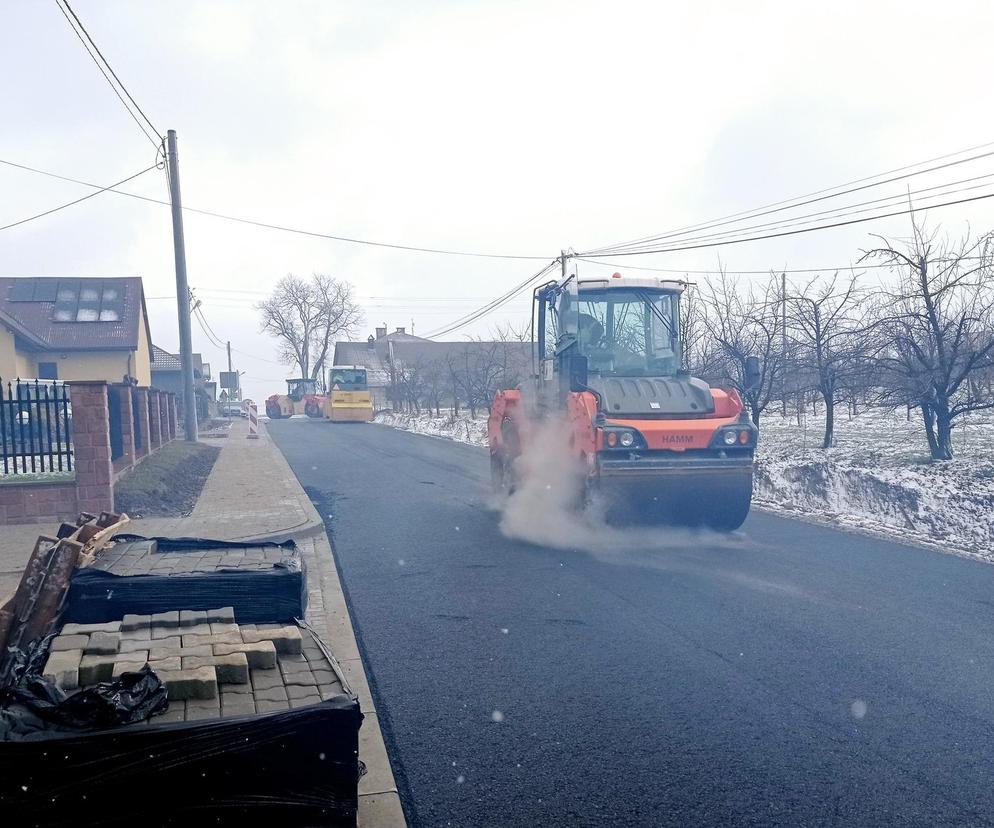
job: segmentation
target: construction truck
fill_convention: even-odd
[[[610,522],[672,523],[730,531],[740,527],[749,512],[753,483],[753,456],[759,434],[735,388],[714,387],[684,370],[681,352],[679,304],[686,282],[639,276],[577,276],[575,261],[563,256],[563,277],[536,288],[533,294],[534,376],[518,388],[497,391],[487,429],[494,487],[507,495],[523,484],[522,471],[550,456],[547,443],[559,438],[566,458],[555,455],[572,493],[569,505],[599,504]],[[758,381],[760,365],[754,356],[745,360],[745,388]]]
[[[360,366],[348,365],[337,365],[330,368],[328,385],[329,391],[324,408],[325,417],[333,422],[367,422],[372,420],[374,411],[371,394],[368,389],[366,369]]]
[[[275,394],[266,399],[265,409],[267,416],[273,419],[287,418],[299,414],[304,414],[312,418],[321,418],[326,401],[326,396],[317,393],[316,382],[313,378],[292,378],[287,380],[287,394],[283,395]]]

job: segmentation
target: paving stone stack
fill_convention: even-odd
[[[236,624],[232,607],[205,611],[182,610],[149,615],[125,615],[122,620],[98,624],[66,624],[51,646],[44,674],[66,691],[113,679],[125,672],[134,672],[148,664],[165,684],[170,703],[168,711],[152,719],[152,723],[245,715],[304,707],[344,692],[334,668],[315,639],[295,626],[280,624]]]

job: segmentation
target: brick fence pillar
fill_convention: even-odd
[[[169,398],[169,405],[168,407],[171,437],[175,440],[177,436],[178,422],[176,394],[170,391]]]
[[[132,395],[132,386],[128,383],[115,383],[118,392],[119,408],[122,442],[122,456],[115,461],[114,466],[116,471],[120,471],[134,465],[136,457],[134,427],[134,417]]]
[[[149,415],[150,451],[156,451],[162,444],[160,391],[151,387],[148,392],[149,404]]]
[[[160,410],[160,430],[161,442],[164,444],[172,440],[168,411],[168,392],[160,392],[159,398]]]
[[[97,514],[102,511],[112,512],[114,508],[113,467],[111,457],[109,408],[107,383],[103,381],[70,382],[70,392],[73,416],[72,427],[78,508],[82,511]]]
[[[140,434],[135,438],[136,450],[136,458],[147,456],[151,452],[150,439],[149,409],[148,388],[144,387],[135,388],[138,411],[138,430]]]

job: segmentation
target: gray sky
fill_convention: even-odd
[[[411,245],[554,256],[565,246],[583,249],[693,224],[994,140],[987,53],[994,7],[980,2],[769,3],[393,2],[183,2],[168,6],[133,0],[76,0],[72,5],[117,73],[157,127],[179,131],[184,204],[316,231]],[[468,312],[537,270],[536,263],[447,257],[365,248],[187,215],[188,270],[213,330],[233,343],[248,395],[259,401],[280,388],[286,375],[251,306],[284,274],[322,271],[350,281],[362,298],[368,324],[407,325],[423,335]],[[154,152],[91,62],[53,1],[0,0],[0,158],[107,185],[152,164]],[[105,193],[60,213],[0,233],[0,272],[4,275],[142,275],[155,343],[172,351],[178,346],[169,209]],[[907,218],[719,249],[730,269],[845,265],[872,241],[867,233],[907,234]],[[0,225],[84,195],[87,189],[0,166]],[[951,232],[994,227],[994,199],[933,212]],[[714,269],[719,251],[711,249],[646,257],[639,263],[674,268]],[[942,184],[994,171],[994,158],[912,179],[912,187]],[[458,334],[483,334],[494,323],[528,318],[525,298]],[[132,192],[165,198],[165,175],[152,171],[128,186]],[[224,360],[195,324],[194,344],[218,370]],[[839,205],[905,191],[902,182],[840,200]]]

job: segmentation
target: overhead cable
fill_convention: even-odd
[[[775,232],[738,239],[730,239],[678,246],[633,251],[629,252],[622,250],[609,253],[584,252],[578,255],[587,258],[599,258],[603,256],[630,256],[708,248],[789,236],[830,229],[915,213],[917,208],[912,207],[904,210],[885,213],[861,218],[835,222],[812,227]],[[938,209],[944,207],[979,201],[994,197],[994,193],[953,200],[931,205],[928,209]]]
[[[184,205],[182,211],[289,233],[359,245],[431,254],[511,260],[546,260],[549,256],[507,254],[454,250],[414,246],[382,242],[310,231],[277,224],[269,223],[192,207]],[[55,178],[88,187],[99,187],[92,183],[42,170],[32,167],[0,159],[0,163],[26,171]],[[109,190],[116,194],[161,205],[170,206],[168,201],[123,191]]]
[[[684,227],[662,233],[596,249],[598,253],[650,241],[684,235],[690,232],[724,225],[737,220],[747,219],[791,209],[889,183],[906,178],[985,158],[994,155],[994,151],[984,153],[926,169],[848,189],[840,189],[869,182],[875,179],[909,170],[969,152],[994,146],[994,142],[987,143],[858,179],[803,195],[720,217],[715,219]]]
[[[41,218],[92,198],[104,192],[111,191],[113,187],[119,186],[157,168],[153,165],[120,181],[97,190],[82,197],[42,212],[8,224],[0,226],[1,231]]]
[[[56,4],[90,57],[109,85],[144,135],[157,150],[161,150],[162,136],[142,110],[106,60],[74,11],[69,5],[67,0],[56,0]],[[121,90],[151,129],[152,135],[122,96]],[[117,87],[108,74],[108,70],[117,83]]]

